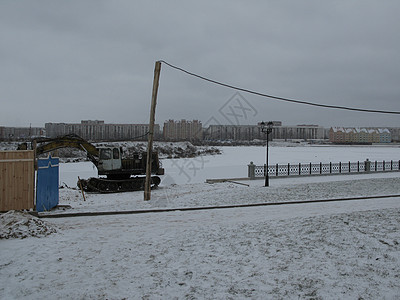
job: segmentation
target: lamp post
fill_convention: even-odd
[[[268,156],[269,148],[269,135],[272,131],[273,127],[273,122],[269,121],[266,125],[265,122],[261,122],[260,124],[261,128],[261,131],[267,135],[266,157],[266,166],[264,170],[265,180],[265,187],[269,187],[269,183],[268,164],[269,164],[268,160],[269,154]]]

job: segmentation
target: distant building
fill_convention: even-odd
[[[169,120],[164,123],[163,134],[164,140],[171,141],[199,141],[203,140],[203,131],[202,124],[199,120],[188,121],[183,119],[179,121]]]
[[[249,141],[257,139],[266,139],[266,134],[262,132],[260,124],[256,125],[210,125],[205,132],[205,138],[209,140],[221,140],[244,141]],[[317,139],[324,139],[324,128],[314,125],[281,126],[283,125],[280,121],[274,121],[273,129],[270,138],[273,139],[289,140],[302,139],[306,140]]]
[[[378,129],[379,139],[380,139],[380,143],[390,143],[392,140],[392,136],[390,130],[386,128],[384,129]]]
[[[272,139],[291,140],[299,139],[308,140],[313,140],[324,139],[324,128],[317,125],[309,125],[301,124],[303,125],[289,126],[280,126],[273,129],[272,134]]]
[[[343,144],[361,144],[384,143],[390,143],[392,140],[390,131],[386,128],[352,128],[336,127],[332,127],[329,132],[329,138],[330,142],[334,143]]]
[[[45,128],[37,127],[6,127],[0,126],[0,140],[26,140],[37,137],[44,137],[45,135]]]
[[[205,139],[209,140],[218,141],[226,141],[230,140],[235,141],[243,141],[248,140],[248,141],[256,139],[261,139],[265,136],[261,131],[261,127],[256,125],[210,125],[205,132]]]
[[[147,134],[149,131],[149,124],[107,124],[101,120],[82,120],[81,123],[74,124],[72,123],[46,123],[45,125],[47,137],[55,137],[73,133],[78,135],[84,139],[94,141],[105,141],[128,140],[147,140]],[[160,138],[160,126],[155,123],[155,139]]]
[[[392,141],[395,142],[400,142],[400,128],[388,128],[390,132]]]

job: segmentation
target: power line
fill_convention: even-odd
[[[389,114],[393,114],[400,115],[400,111],[392,111],[378,110],[357,108],[342,106],[331,105],[315,103],[301,100],[292,99],[270,95],[264,93],[258,92],[243,88],[238,87],[228,84],[207,78],[203,76],[190,72],[184,69],[171,64],[163,60],[159,61],[172,68],[180,71],[189,75],[212,83],[221,86],[259,96],[286,102],[301,104],[320,107],[332,109],[337,109],[353,111],[373,113]]]
[[[150,132],[149,131],[144,134],[139,136],[137,136],[130,138],[133,140],[148,136],[148,135]]]

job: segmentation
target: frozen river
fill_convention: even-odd
[[[257,165],[265,164],[266,148],[257,146],[243,146],[241,147],[219,147],[222,151],[222,155],[206,156],[202,156],[194,158],[180,159],[163,159],[162,162],[166,175],[162,177],[162,184],[166,185],[173,184],[199,183],[211,178],[226,178],[247,177],[247,165],[252,161]],[[269,164],[303,163],[334,162],[363,161],[367,159],[372,161],[376,160],[380,161],[385,160],[387,161],[400,159],[400,149],[399,145],[387,146],[290,146],[275,146],[272,142],[269,151]],[[78,175],[81,179],[97,176],[97,170],[91,162],[60,164],[60,184],[64,183],[70,186],[76,186]]]

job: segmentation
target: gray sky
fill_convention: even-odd
[[[400,111],[400,17],[400,0],[313,1],[239,1],[233,0],[207,1],[106,1],[96,0],[80,1],[2,0],[0,4],[0,126],[43,126],[47,122],[76,122],[99,119],[109,123],[148,123],[155,61],[161,59],[195,73],[234,85],[268,94],[325,104],[394,111]],[[226,124],[232,123],[232,116],[239,124],[254,124],[262,120],[281,120],[285,125],[316,124],[324,126],[400,126],[400,116],[331,110],[281,102],[244,93],[237,95],[235,91],[217,86],[186,75],[163,64],[161,74],[156,117],[156,122],[161,124],[168,119],[199,119],[205,124],[210,122]],[[246,108],[241,116],[228,115],[241,105]]]

